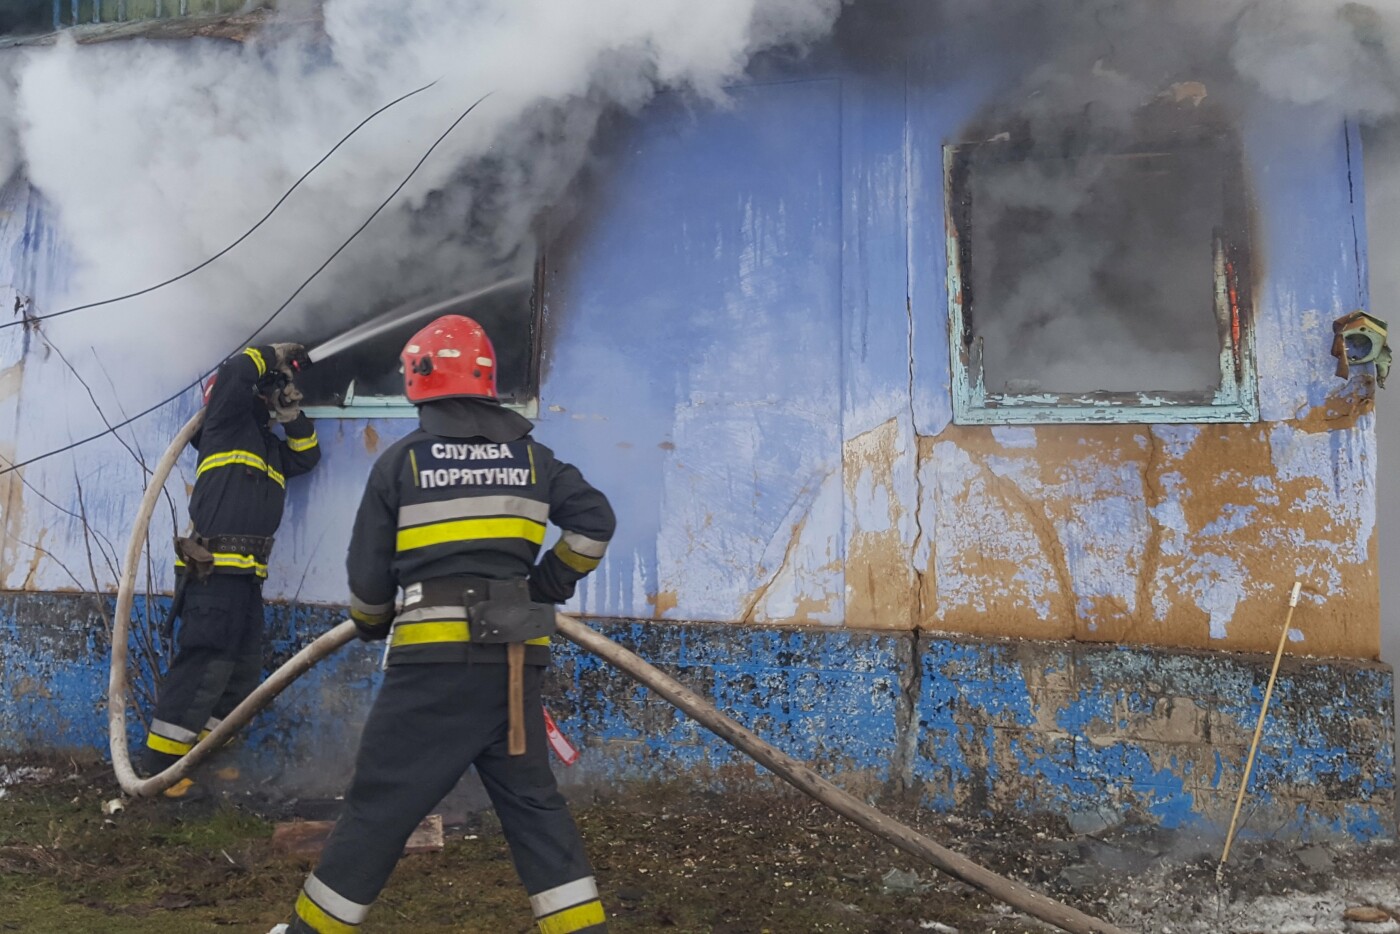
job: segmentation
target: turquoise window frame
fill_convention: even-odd
[[[347,390],[344,404],[336,406],[306,406],[303,411],[312,419],[344,419],[417,418],[418,409],[403,396],[355,396],[353,379]],[[538,418],[538,398],[519,403],[506,403],[505,407],[531,419]]]
[[[1221,334],[1229,337],[1220,354],[1220,384],[1213,393],[1034,393],[1022,394],[989,392],[985,385],[962,286],[963,231],[960,225],[953,182],[955,162],[963,150],[984,144],[964,143],[943,146],[943,170],[945,202],[949,336],[953,422],[962,425],[1084,424],[1105,423],[1251,423],[1259,421],[1259,409],[1253,319],[1248,278],[1249,248],[1247,233],[1239,233],[1229,240],[1217,235],[1215,247],[1215,285],[1217,325]],[[1247,224],[1240,224],[1238,230],[1247,231]]]

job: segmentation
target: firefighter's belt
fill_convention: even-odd
[[[467,611],[471,642],[479,644],[520,643],[551,636],[555,630],[555,607],[550,604],[539,604],[531,601],[527,581],[523,579],[499,580],[471,577],[446,577],[423,582],[423,605],[464,605]]]
[[[232,535],[216,535],[203,540],[210,553],[227,553],[252,556],[259,563],[266,563],[270,556],[275,539],[270,536]]]
[[[266,564],[273,548],[274,538],[269,536],[235,535],[219,535],[207,537],[194,534],[188,537],[176,538],[175,543],[176,553],[187,566],[193,569],[196,579],[203,580],[213,571],[217,564],[216,555],[228,555],[251,556],[257,563]]]

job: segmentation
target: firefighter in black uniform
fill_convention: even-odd
[[[207,392],[205,420],[193,442],[199,455],[190,509],[192,534],[177,541],[178,585],[175,609],[181,619],[176,655],[162,685],[146,741],[145,764],[150,773],[161,771],[187,753],[201,736],[219,724],[258,684],[262,662],[264,622],[261,589],[274,536],[283,516],[286,480],[312,470],[321,456],[312,422],[302,413],[292,377],[311,362],[300,344],[282,343],[247,348],[222,364]],[[165,792],[169,798],[188,796],[194,782],[187,777]],[[271,431],[272,423],[282,423],[285,439]]]
[[[273,929],[298,934],[352,934],[384,887],[414,828],[474,764],[489,794],[542,934],[606,931],[604,911],[578,831],[550,770],[540,692],[556,605],[572,597],[577,582],[597,566],[616,525],[609,501],[578,472],[530,437],[531,422],[500,405],[496,398],[495,355],[484,329],[470,318],[452,315],[438,319],[411,339],[402,354],[407,397],[420,407],[420,428],[386,450],[372,470],[356,519],[348,556],[352,617],[365,640],[388,639],[387,672],[365,726],[344,811],[298,899],[291,924]],[[563,537],[536,564],[548,521],[560,527]],[[507,703],[512,670],[524,681],[514,703]],[[403,588],[402,609],[395,615],[395,595]]]

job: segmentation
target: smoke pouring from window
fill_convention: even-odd
[[[293,2],[249,44],[213,40],[104,42],[81,46],[64,36],[55,44],[0,53],[0,71],[10,71],[12,83],[0,80],[0,175],[21,171],[56,216],[71,262],[39,296],[38,313],[143,287],[197,263],[242,233],[348,128],[391,99],[433,80],[438,84],[374,120],[318,171],[254,237],[201,273],[152,295],[58,319],[47,325],[59,346],[95,347],[107,361],[142,360],[120,383],[134,409],[212,366],[270,312],[363,221],[458,114],[482,94],[492,94],[437,150],[403,194],[265,336],[334,331],[328,318],[350,324],[414,294],[475,286],[522,272],[540,216],[558,204],[586,160],[599,118],[614,108],[636,109],[661,89],[682,89],[704,106],[724,106],[724,84],[740,77],[753,54],[775,47],[797,48],[827,33],[842,0],[592,0],[436,0],[387,4],[374,0],[326,0],[321,24]]]
[[[1207,147],[1141,152],[1112,150],[1063,158],[1015,157],[994,145],[973,148],[965,236],[970,239],[970,280],[964,285],[964,300],[986,389],[993,393],[1171,392],[1196,394],[1203,403],[1221,381],[1222,328],[1216,314],[1229,315],[1215,288],[1216,252],[1224,249],[1229,184],[1239,182],[1226,171],[1229,155]]]
[[[1217,229],[1237,244],[1249,241],[1248,172],[1197,154],[1201,138],[1241,135],[1257,109],[1295,105],[1299,146],[1338,139],[1343,121],[1386,122],[1400,111],[1400,3],[1359,4],[1314,0],[1271,2],[1015,2],[988,7],[959,0],[947,0],[920,25],[957,37],[948,48],[974,50],[934,71],[933,81],[979,66],[978,59],[1005,65],[999,89],[951,142],[1001,140],[1017,159],[977,172],[963,194],[970,196],[972,359],[981,360],[989,392],[1186,392],[1207,397],[1220,383],[1219,360],[1229,329],[1217,329],[1213,254]],[[1165,158],[1114,158],[1127,153],[1177,153],[1175,169]]]

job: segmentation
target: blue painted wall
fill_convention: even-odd
[[[1299,651],[1373,658],[1377,652],[1373,427],[1366,386],[1332,376],[1330,321],[1366,301],[1358,136],[1343,125],[1318,128],[1319,115],[1280,105],[1252,114],[1240,125],[1255,216],[1257,350],[1263,420],[1258,426],[1053,426],[984,429],[951,424],[941,147],[1014,80],[985,65],[949,77],[924,73],[920,59],[890,70],[857,69],[833,54],[733,90],[723,109],[665,97],[604,142],[609,158],[581,213],[550,249],[545,301],[544,371],[537,433],[618,501],[620,537],[573,607],[598,615],[738,622],[774,621],[1258,650],[1271,646],[1280,598],[1297,575],[1316,591],[1307,604],[1341,625],[1299,625]],[[142,484],[132,459],[110,439],[25,471],[35,489],[9,492],[2,583],[13,589],[62,590],[89,576],[80,527],[38,496],[75,511],[81,481],[91,522],[114,541],[122,539]],[[274,564],[270,595],[336,603],[345,598],[342,561],[354,501],[377,450],[410,427],[401,421],[323,423],[324,467],[294,488]],[[54,357],[13,329],[0,334],[0,368],[24,365],[0,382],[0,431],[21,458],[58,446],[97,424],[81,390]],[[18,179],[6,186],[0,226],[0,282],[13,282],[45,306],[63,277],[61,237],[39,198]],[[130,442],[153,456],[196,404],[192,396],[135,426]],[[151,387],[116,368],[112,378],[123,406],[134,409]],[[194,466],[186,457],[171,494],[181,504]],[[34,543],[54,556],[34,562]]]
[[[1254,216],[1258,363],[1262,417],[1260,425],[973,428],[951,424],[941,147],[1017,78],[968,49],[965,69],[946,69],[935,46],[885,68],[845,62],[834,50],[733,89],[723,109],[663,98],[604,142],[610,157],[579,214],[550,249],[545,296],[544,370],[537,434],[612,496],[621,522],[613,548],[570,609],[627,622],[622,631],[727,699],[727,705],[803,753],[878,783],[896,775],[925,787],[930,803],[1017,804],[1023,792],[1056,808],[1130,806],[1123,788],[1160,786],[1160,819],[1215,812],[1194,791],[1208,772],[1218,792],[1228,766],[1207,767],[1201,750],[1152,750],[1121,681],[1085,675],[1073,643],[1023,666],[990,643],[914,638],[914,630],[1203,649],[1272,649],[1283,595],[1296,576],[1311,585],[1291,641],[1294,652],[1373,659],[1377,645],[1373,423],[1364,383],[1333,378],[1330,321],[1367,301],[1357,135],[1315,114],[1279,104],[1241,123]],[[142,472],[112,438],[1,478],[0,586],[33,595],[109,586],[142,486]],[[400,420],[322,422],[323,468],[293,485],[267,594],[329,609],[306,618],[324,624],[346,597],[342,558],[358,493],[377,452],[412,426]],[[28,458],[83,434],[95,424],[82,389],[31,334],[0,331],[0,456]],[[585,713],[588,735],[612,749],[608,775],[650,774],[660,753],[693,768],[729,761],[665,711],[636,720],[629,691],[577,658],[564,667]],[[60,294],[65,266],[60,226],[21,178],[0,189],[0,279],[45,304]],[[100,664],[101,642],[82,626],[62,643],[20,638],[4,665],[36,682],[59,677],[73,639],[80,666]],[[316,703],[289,707],[295,727],[358,699],[373,679],[362,663],[346,662],[298,688]],[[76,700],[76,674],[64,704],[7,721],[4,730],[53,729],[82,746],[100,742],[98,699]],[[133,426],[126,441],[153,458],[198,403],[192,395]],[[737,629],[651,636],[639,619],[824,626],[787,636]],[[1316,747],[1344,779],[1371,747],[1331,735]],[[114,366],[115,393],[131,411],[151,386]],[[306,731],[281,761],[313,762],[324,736]],[[1348,791],[1357,807],[1390,790],[1390,760],[1371,788]],[[169,489],[178,513],[195,466],[187,455]],[[168,587],[163,516],[150,578]],[[1223,654],[1192,663],[1222,673],[1242,663]],[[1122,750],[1093,724],[1128,723]],[[1054,684],[1053,715],[1041,714],[1035,685]],[[981,679],[946,674],[983,656]],[[826,720],[792,714],[819,703],[835,705]],[[1170,670],[1164,655],[1142,651],[1143,666]],[[1010,780],[1023,772],[1038,776],[1030,792]],[[1299,685],[1325,676],[1305,667]]]

